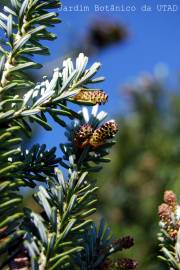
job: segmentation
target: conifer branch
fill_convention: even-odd
[[[87,173],[97,171],[101,168],[99,164],[108,162],[107,156],[110,148],[114,143],[113,139],[119,129],[114,119],[103,123],[107,115],[104,111],[98,113],[98,106],[107,102],[108,96],[104,91],[98,88],[93,88],[92,84],[100,83],[104,78],[94,78],[101,64],[97,62],[88,68],[88,58],[82,53],[78,56],[75,63],[69,58],[64,61],[62,67],[55,69],[51,81],[44,77],[42,82],[35,85],[31,80],[27,80],[25,70],[39,67],[38,63],[32,61],[31,57],[35,54],[48,54],[48,49],[41,44],[41,40],[53,40],[56,36],[47,29],[59,22],[57,13],[48,10],[58,8],[60,4],[58,0],[11,0],[11,8],[4,7],[5,14],[0,13],[0,26],[5,34],[4,42],[0,49],[0,122],[1,126],[0,137],[0,269],[25,269],[38,270],[74,269],[80,270],[87,269],[92,270],[105,269],[109,262],[109,256],[115,252],[133,246],[130,238],[115,240],[110,238],[109,229],[102,221],[99,232],[90,216],[96,211],[96,192],[98,188],[95,181]],[[47,150],[45,145],[34,145],[31,149],[27,150],[22,147],[22,134],[32,136],[32,122],[36,122],[47,130],[51,130],[47,115],[51,116],[53,120],[66,129],[67,142],[61,145],[63,157],[57,157],[55,148]],[[23,197],[18,193],[21,187],[37,188],[32,196],[42,209],[42,213],[35,213],[32,209],[23,207]],[[133,269],[137,264],[131,260],[125,259],[120,261],[112,262],[110,266],[126,269]],[[71,109],[70,102],[79,105],[93,106],[91,114],[85,106],[79,113]],[[62,173],[59,164],[66,168],[66,178]],[[71,125],[67,125],[67,117],[71,119]]]
[[[54,8],[58,8],[60,5],[59,0],[45,1],[27,0],[23,2],[19,0],[11,0],[12,8],[4,6],[4,14],[0,12],[0,26],[5,33],[5,48],[1,48],[1,73],[0,92],[9,91],[9,90],[13,91],[15,87],[27,87],[31,85],[31,81],[26,81],[23,73],[25,69],[40,67],[37,63],[32,61],[27,55],[31,56],[35,54],[49,54],[49,49],[41,45],[40,41],[45,39],[48,40],[53,40],[57,37],[52,33],[47,31],[47,27],[51,27],[56,23],[60,22],[57,13],[53,12],[49,12],[48,9]]]
[[[160,232],[158,235],[159,242],[160,244],[160,249],[162,254],[158,257],[163,260],[171,269],[175,270],[179,270],[180,268],[180,243],[179,245],[180,239],[179,231],[180,227],[180,207],[176,199],[176,196],[173,191],[165,191],[164,196],[164,203],[161,204],[158,209],[160,220],[159,224],[160,228]]]

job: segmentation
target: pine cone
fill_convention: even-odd
[[[124,236],[126,237],[123,237],[117,240],[114,240],[112,244],[114,246],[119,250],[126,249],[128,249],[134,245],[134,240],[133,238],[129,236]]]
[[[78,102],[82,103],[84,102],[88,102],[94,105],[98,104],[102,105],[100,104],[105,104],[107,102],[108,96],[104,91],[100,90],[93,90],[89,91],[91,90],[82,89],[78,94],[73,97],[73,99],[77,101]]]
[[[124,270],[135,269],[137,266],[137,262],[133,260],[128,258],[123,258],[125,259],[120,259],[116,262],[115,263],[115,267],[118,269]]]
[[[85,124],[81,126],[80,126],[79,130],[75,133],[75,136],[74,141],[77,147],[82,148],[86,145],[88,144],[90,136],[92,136],[93,132],[93,127],[89,124]]]
[[[162,221],[167,221],[171,219],[171,209],[169,205],[165,203],[161,204],[158,208],[158,212],[159,216]]]
[[[110,120],[94,131],[90,139],[90,142],[89,142],[91,146],[96,147],[100,146],[105,143],[107,139],[109,139],[113,138],[114,135],[118,132],[118,128],[117,124],[114,120]]]

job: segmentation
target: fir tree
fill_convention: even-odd
[[[111,236],[110,229],[102,219],[99,228],[93,221],[91,216],[96,210],[97,197],[96,192],[98,188],[96,182],[89,173],[99,171],[102,163],[109,161],[107,157],[109,150],[114,143],[113,138],[118,130],[117,123],[113,120],[103,122],[108,115],[102,111],[98,112],[98,105],[104,104],[107,100],[107,94],[99,88],[93,88],[94,84],[101,82],[103,78],[94,77],[101,66],[98,62],[87,68],[88,59],[82,52],[77,58],[74,64],[70,58],[64,60],[62,67],[54,69],[51,80],[44,76],[41,82],[35,84],[27,75],[25,71],[42,66],[31,58],[36,54],[49,55],[49,49],[43,45],[42,40],[54,40],[57,36],[48,30],[60,21],[56,12],[50,10],[58,10],[60,4],[58,0],[11,0],[11,7],[4,6],[4,13],[0,13],[0,26],[4,35],[1,40],[0,53],[0,192],[0,269],[38,269],[42,270],[69,269],[132,269],[136,268],[136,262],[130,259],[118,259],[114,261],[108,257],[119,250],[130,248],[133,244],[133,238],[125,237],[116,240]],[[55,148],[48,150],[45,145],[35,145],[30,149],[23,149],[23,135],[32,137],[32,124],[37,123],[48,131],[53,130],[48,121],[47,115],[53,118],[56,123],[64,128],[68,143],[61,144],[62,157],[57,157]],[[33,189],[33,197],[42,209],[40,213],[35,213],[32,209],[23,207],[23,197],[19,194],[20,187],[28,187]],[[71,103],[77,103],[77,112],[71,109]],[[61,166],[67,171],[63,177]],[[86,107],[92,106],[92,111]]]

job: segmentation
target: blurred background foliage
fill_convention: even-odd
[[[180,110],[179,77],[175,75],[169,74],[167,65],[162,64],[156,64],[153,73],[144,72],[130,83],[126,84],[120,91],[128,108],[125,113],[114,114],[114,117],[119,120],[120,131],[117,139],[117,143],[111,154],[111,163],[107,164],[100,175],[98,175],[100,189],[99,194],[99,211],[108,221],[117,236],[131,234],[135,240],[135,248],[131,250],[132,254],[127,253],[139,261],[139,270],[154,270],[167,269],[167,266],[157,259],[159,252],[157,237],[159,229],[158,225],[159,219],[157,213],[158,205],[161,203],[164,191],[168,189],[172,189],[178,193],[180,186],[180,167],[179,163],[180,151],[180,139],[179,135],[180,127]],[[126,45],[131,35],[124,24],[105,18],[96,18],[90,25],[85,35],[73,51],[74,54],[80,51],[85,51],[89,55],[98,55],[113,46]]]
[[[99,194],[100,203],[99,204],[99,212],[106,217],[113,230],[117,236],[129,234],[135,238],[135,246],[132,251],[128,251],[128,256],[136,258],[139,262],[139,270],[154,270],[167,269],[167,266],[162,263],[156,258],[159,253],[157,237],[158,227],[158,220],[157,209],[162,200],[164,190],[169,189],[174,190],[177,194],[180,187],[180,167],[179,163],[180,151],[180,106],[179,83],[177,77],[177,84],[175,83],[176,78],[167,78],[165,66],[161,66],[152,74],[143,74],[134,81],[123,88],[123,95],[127,102],[128,113],[116,114],[114,117],[119,120],[120,131],[117,139],[117,143],[111,154],[111,163],[107,164],[100,175],[98,175],[100,189]],[[66,54],[72,56],[77,55],[78,51],[83,51],[90,56],[97,57],[104,52],[108,58],[107,49],[115,45],[120,45],[127,41],[130,35],[127,28],[122,24],[110,18],[95,18],[86,30],[86,34],[72,44],[70,40],[66,45]],[[58,55],[58,59],[45,63],[45,71],[50,72],[59,62],[61,55]],[[29,196],[27,196],[25,203],[35,208]],[[8,0],[1,0],[0,5],[0,9],[4,4],[8,4]],[[36,77],[41,77],[42,71],[38,74],[32,74]],[[37,141],[39,141],[37,128],[35,130],[37,137]],[[39,132],[42,142],[43,138],[42,133]],[[44,141],[48,143],[47,138],[44,138]],[[113,75],[118,77],[118,72]],[[110,75],[108,80],[111,80]]]
[[[179,135],[180,127],[180,96],[178,92],[179,89],[173,86],[164,78],[146,74],[141,76],[131,85],[125,86],[125,92],[130,102],[130,111],[128,115],[119,118],[120,131],[116,146],[111,154],[111,163],[106,166],[99,178],[100,192],[100,199],[101,203],[99,207],[108,220],[117,235],[130,233],[135,239],[135,248],[132,252],[134,257],[139,261],[139,269],[146,269],[150,270],[161,269],[167,269],[167,266],[160,263],[157,258],[158,252],[158,244],[157,240],[158,224],[157,207],[161,202],[164,190],[171,189],[178,193],[180,186],[180,167],[179,163],[180,151],[180,139]],[[163,75],[163,72],[158,75]]]

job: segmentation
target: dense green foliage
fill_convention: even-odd
[[[116,240],[112,237],[110,229],[102,219],[99,228],[92,220],[92,215],[96,210],[97,197],[96,192],[98,188],[93,176],[89,176],[89,172],[97,172],[101,169],[100,164],[108,162],[107,156],[110,148],[114,143],[113,138],[119,130],[116,123],[113,119],[104,123],[107,114],[102,111],[98,112],[98,105],[104,104],[107,100],[107,94],[100,89],[93,88],[94,84],[101,82],[104,78],[94,78],[101,64],[97,63],[88,68],[88,58],[82,53],[78,56],[75,63],[69,58],[64,61],[62,67],[55,68],[51,80],[44,76],[42,81],[35,84],[27,75],[25,71],[34,68],[40,68],[39,64],[31,59],[36,54],[49,54],[49,49],[42,44],[42,40],[53,40],[57,37],[48,29],[60,21],[56,12],[60,4],[58,0],[11,0],[11,7],[4,6],[4,13],[0,13],[0,27],[4,35],[1,40],[0,55],[0,193],[0,269],[30,269],[34,270],[77,269],[85,270],[106,269],[132,269],[136,268],[136,262],[130,259],[119,259],[112,261],[108,256],[120,250],[130,248],[133,244],[133,238],[125,237]],[[32,122],[38,124],[47,131],[53,130],[48,121],[47,115],[53,118],[56,123],[64,128],[68,142],[61,145],[63,157],[56,157],[56,148],[47,149],[45,145],[35,145],[30,149],[24,149],[23,141],[24,135],[32,137]],[[34,212],[31,208],[23,207],[23,198],[19,191],[22,187],[33,188],[33,197],[41,209],[40,213]],[[71,106],[72,102],[76,104],[77,111],[72,110]],[[60,165],[66,169],[65,177],[60,169]],[[93,106],[91,112],[86,106]],[[79,104],[84,106],[79,108]]]

